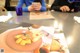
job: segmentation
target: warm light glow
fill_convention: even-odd
[[[74,39],[70,36],[68,37],[67,38],[67,44],[70,45],[72,44],[73,40]]]
[[[54,22],[54,28],[58,28],[58,21],[56,19]]]
[[[60,30],[63,30],[63,26],[61,22],[58,27],[59,27]]]

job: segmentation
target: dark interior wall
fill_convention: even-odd
[[[10,6],[10,0],[5,0],[5,8],[9,11],[15,11],[15,7]]]

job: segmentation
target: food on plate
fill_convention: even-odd
[[[27,39],[26,38],[25,43],[31,44],[31,39]]]
[[[21,45],[31,44],[31,40],[29,39],[25,39],[27,40],[23,40],[20,42],[20,46]]]
[[[18,38],[16,41],[17,44],[21,42],[22,40],[22,38]]]
[[[15,40],[17,44],[24,45],[30,44],[39,40],[41,37],[42,36],[40,31],[38,30],[29,30],[24,33],[22,33],[15,35]]]
[[[20,35],[16,35],[15,38],[20,38],[22,36]]]
[[[50,50],[50,44],[44,44],[42,47],[47,49]]]
[[[26,40],[22,40],[20,43],[20,45],[26,45]]]
[[[30,30],[32,31],[32,35],[31,38],[32,36],[32,41],[35,42],[41,38],[42,36],[42,35],[41,31],[37,30]]]
[[[39,49],[40,50],[39,46],[38,49],[37,47],[34,51],[34,53],[40,53]]]
[[[43,48],[40,48],[39,52],[40,50],[40,53],[49,53],[50,52],[47,48],[41,47]]]
[[[38,48],[34,50],[34,53],[49,53],[49,50],[47,48],[41,47],[42,48]]]
[[[61,45],[57,40],[53,39],[51,45],[50,50],[53,51],[59,51],[61,49]]]

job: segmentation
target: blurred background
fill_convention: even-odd
[[[9,11],[14,11],[14,6],[15,8],[17,5],[19,0],[0,0],[0,6],[6,6],[6,9]],[[52,4],[54,0],[45,0],[46,4],[52,5],[50,4]],[[12,7],[13,9],[11,9]]]
[[[16,6],[18,2],[18,0],[10,0],[10,6]],[[46,3],[51,5],[52,4],[54,0],[45,0]]]

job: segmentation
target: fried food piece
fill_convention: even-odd
[[[27,39],[25,40],[26,42],[24,43],[28,44],[31,44],[32,40],[31,42],[31,39]]]
[[[15,38],[17,39],[21,37],[21,35],[16,35]]]
[[[60,43],[56,40],[53,39],[51,45],[50,50],[53,51],[59,51],[61,47]]]
[[[20,45],[24,45],[22,46],[26,45],[26,41],[24,40],[23,39],[20,43]]]
[[[31,44],[31,40],[29,39],[25,39],[27,40],[22,40],[20,43],[20,45],[24,45],[23,46],[27,44]]]
[[[16,41],[17,45],[18,44],[22,41],[22,38],[18,38]]]

